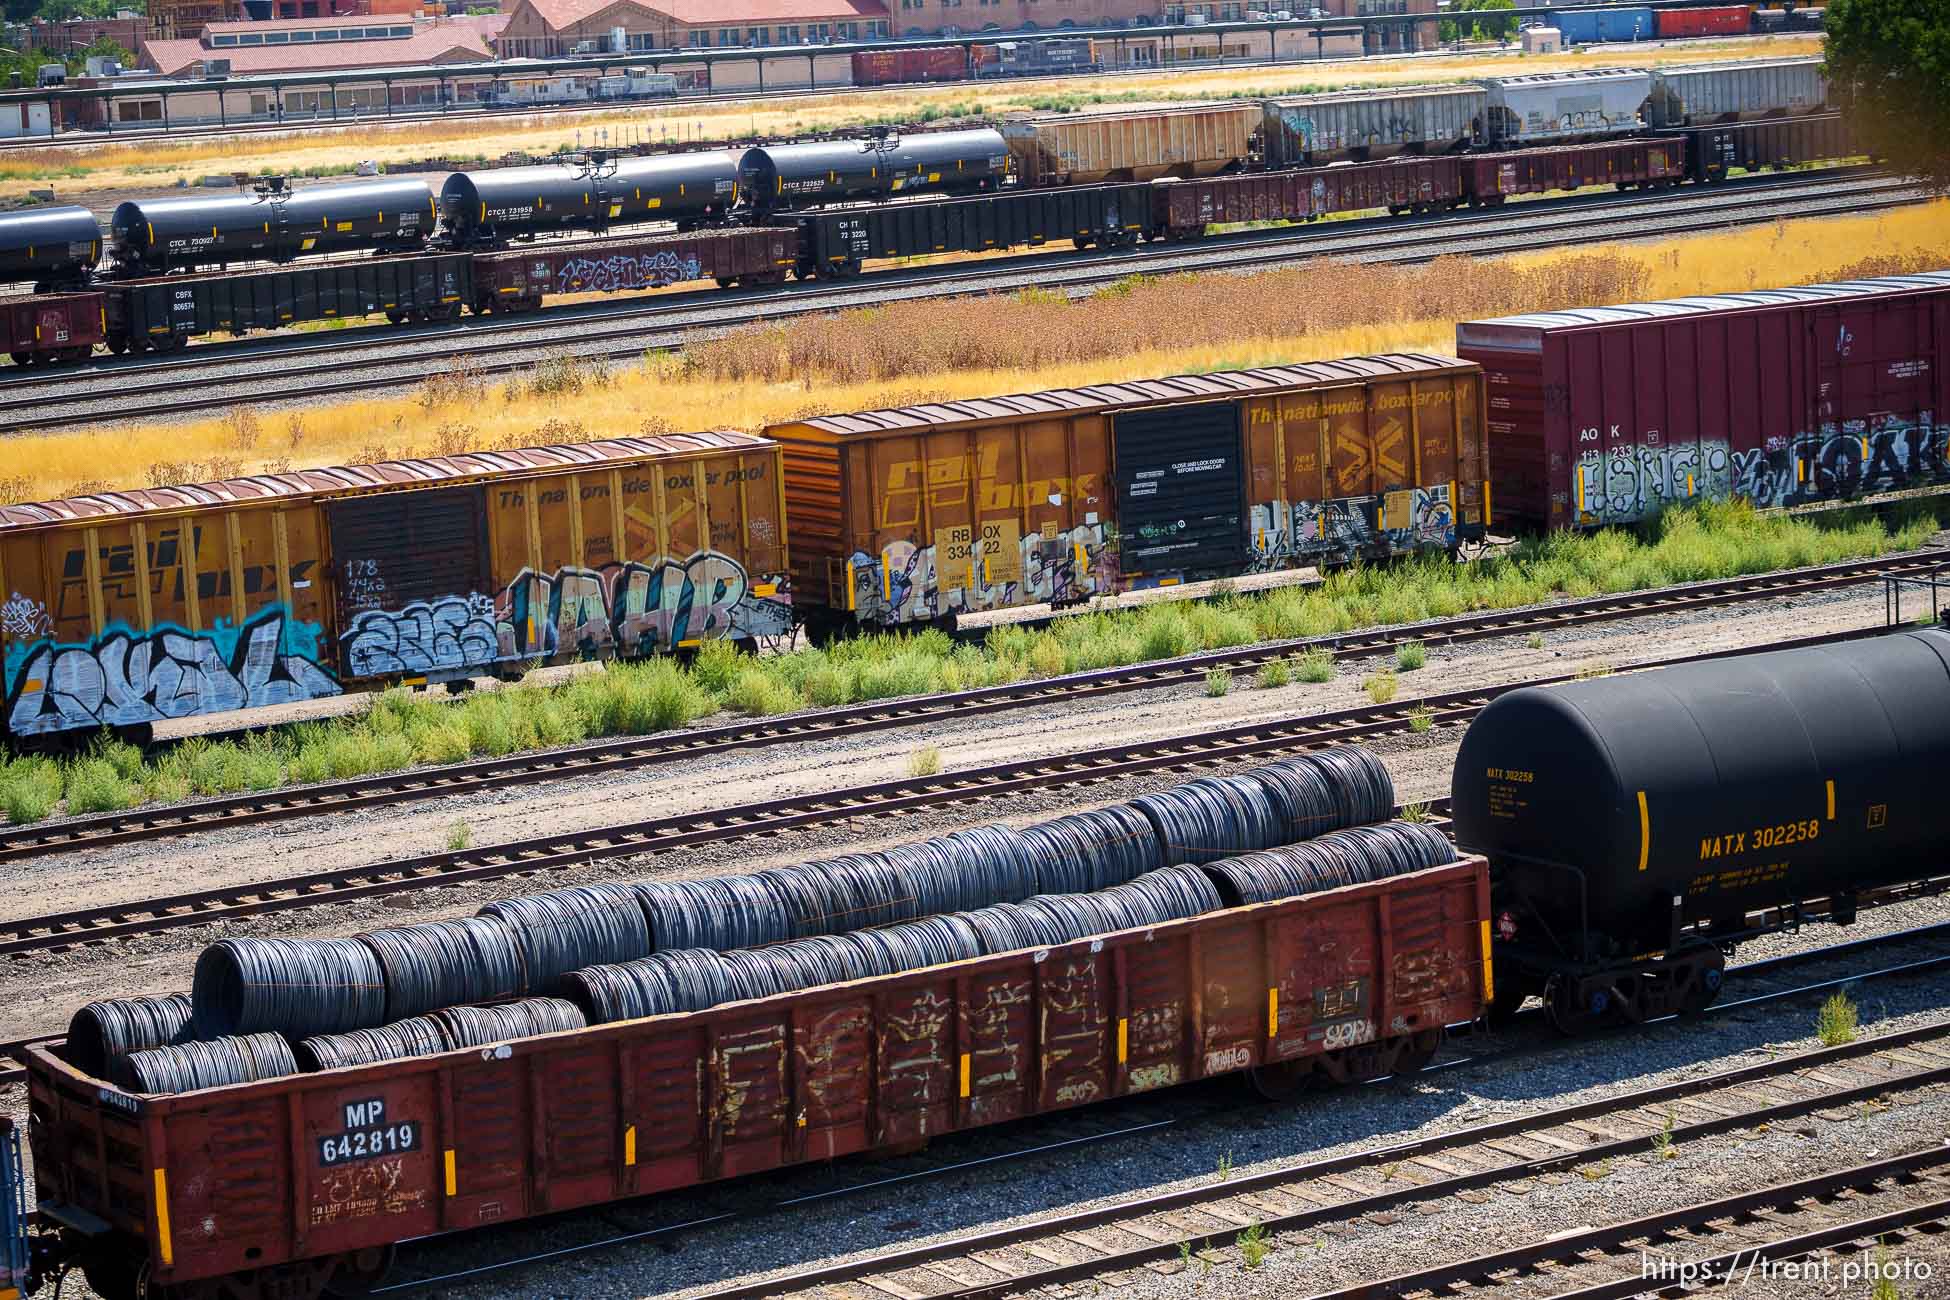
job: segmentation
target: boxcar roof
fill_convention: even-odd
[[[287,503],[441,484],[453,484],[608,468],[632,462],[773,445],[767,437],[727,431],[634,437],[540,447],[310,469],[173,486],[115,491],[45,502],[0,506],[0,536],[10,530],[103,520],[114,520],[277,499]]]
[[[1531,313],[1459,323],[1458,342],[1463,343],[1475,327],[1530,329],[1546,332],[1668,317],[1687,316],[1787,304],[1931,289],[1950,288],[1950,270],[1826,284],[1689,297],[1643,303]]]
[[[934,426],[1003,422],[1038,416],[1056,417],[1172,403],[1221,399],[1449,370],[1473,364],[1452,357],[1427,354],[1387,354],[1323,362],[1203,374],[903,407],[821,417],[771,426],[765,431],[768,437],[789,438],[796,432],[837,439],[919,431]]]

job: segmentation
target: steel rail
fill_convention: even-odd
[[[1950,1187],[1943,1182],[1950,1162],[1950,1145],[1939,1145],[1911,1153],[1599,1227],[1563,1234],[1541,1241],[1317,1294],[1312,1300],[1384,1300],[1425,1291],[1439,1294],[1466,1285],[1471,1296],[1532,1282],[1543,1265],[1563,1265],[1569,1268],[1613,1264],[1629,1243],[1654,1243],[1685,1230],[1694,1244],[1708,1234],[1740,1237],[1739,1233],[1715,1233],[1711,1225],[1779,1209],[1785,1214],[1765,1219],[1773,1228],[1761,1242],[1745,1241],[1735,1251],[1698,1259],[1673,1260],[1733,1284],[1739,1260],[1780,1262],[1841,1245],[1950,1218]],[[1938,1193],[1931,1199],[1838,1223],[1808,1226],[1795,1217],[1799,1202],[1828,1200],[1844,1192],[1858,1192],[1860,1200],[1901,1199],[1897,1189]],[[1676,1284],[1645,1276],[1640,1250],[1633,1250],[1632,1274],[1590,1284],[1564,1277],[1575,1289],[1552,1292],[1563,1300],[1608,1300],[1670,1290]]]
[[[1052,287],[1071,288],[1117,281],[1134,274],[1167,274],[1190,270],[1232,270],[1286,263],[1304,256],[1335,256],[1366,264],[1415,264],[1447,255],[1487,256],[1589,243],[1594,239],[1702,232],[1776,220],[1781,214],[1752,203],[1726,204],[1735,211],[1722,211],[1710,200],[1667,197],[1667,204],[1709,204],[1680,214],[1649,213],[1501,239],[1494,248],[1480,248],[1483,233],[1458,233],[1438,223],[1416,242],[1351,240],[1337,232],[1296,236],[1275,229],[1284,239],[1215,265],[1208,250],[1178,248],[1152,255],[1169,261],[1112,263],[1079,277],[1066,277]],[[957,296],[980,288],[890,286],[863,299],[859,281],[818,289],[790,289],[776,301],[742,297],[724,305],[746,308],[740,316],[648,333],[634,324],[618,330],[575,328],[635,312],[663,314],[695,308],[686,302],[576,316],[561,323],[574,332],[577,355],[585,359],[636,359],[649,349],[674,350],[695,339],[758,321],[777,321],[870,302]],[[299,381],[257,391],[250,400],[266,403],[405,386],[445,372],[457,358],[504,353],[522,354],[472,366],[482,377],[529,370],[561,338],[490,343],[395,360],[354,358],[278,368],[278,379]],[[96,425],[120,420],[192,413],[236,404],[235,395],[210,395],[215,379],[184,377],[79,394],[68,390],[0,400],[0,411],[23,410],[28,414],[0,418],[0,426],[11,430]],[[1811,199],[1794,214],[1798,217],[1869,212],[1925,200],[1920,189],[1904,188],[1888,196]],[[1536,230],[1535,214],[1513,217],[1499,218],[1518,230]],[[1307,251],[1304,245],[1326,239],[1348,244],[1344,251]],[[103,402],[143,396],[141,406],[94,410]],[[410,372],[374,377],[370,369],[405,365]],[[1020,277],[1026,268],[1016,267],[989,275]],[[187,391],[197,394],[173,399],[165,394]],[[356,337],[342,346],[350,348],[366,343]],[[1064,268],[1048,267],[1052,278]]]
[[[1200,768],[1222,762],[1307,750],[1378,736],[1414,734],[1467,722],[1499,696],[1521,688],[1573,681],[1575,673],[1547,678],[1211,730],[1156,740],[991,765],[926,777],[893,780],[604,827],[123,903],[0,921],[0,957],[53,952],[207,923],[569,867],[602,858],[639,856],[916,809],[966,804],[1016,793],[1078,787],[1136,775]],[[1834,644],[1883,633],[1874,627],[1772,643],[1776,649]],[[1650,661],[1634,669],[1700,662],[1752,653],[1758,646]]]
[[[1015,1164],[1068,1149],[1185,1126],[1210,1118],[1215,1108],[1198,1107],[1157,1120],[1142,1120],[1099,1133],[1030,1144],[1020,1148],[882,1177],[872,1177],[811,1193],[779,1197],[758,1206],[707,1214],[678,1222],[656,1225],[593,1240],[421,1277],[402,1278],[375,1289],[375,1294],[422,1290],[631,1244],[678,1238],[701,1229],[762,1219],[779,1211],[932,1181],[977,1169]],[[1729,980],[1739,980],[1787,965],[1812,964],[1869,946],[1924,939],[1950,928],[1950,922],[1867,940],[1861,940],[1730,967],[1725,973]],[[1563,1040],[1554,1037],[1541,1044],[1528,1044],[1444,1061],[1424,1072],[1476,1066],[1558,1050]],[[1815,984],[1775,990],[1737,1001],[1709,1006],[1699,1014],[1707,1017],[1731,1008],[1790,1000],[1829,988],[1837,981],[1825,980]],[[1929,960],[1848,975],[1847,982],[1862,983],[1950,965],[1950,955]],[[1604,1036],[1635,1034],[1673,1017],[1605,1030]],[[1093,1113],[1088,1109],[1039,1117],[1062,1124]],[[966,1130],[955,1135],[956,1140],[981,1137],[983,1130]],[[1525,1018],[1542,1018],[1541,1008],[1524,1013]],[[1141,1103],[1149,1093],[1119,1100]],[[1388,1082],[1380,1078],[1359,1086]],[[1237,1105],[1222,1108],[1232,1114]]]
[[[881,1252],[863,1260],[801,1270],[789,1278],[742,1282],[709,1291],[695,1300],[749,1300],[808,1292],[869,1277],[888,1277],[945,1260],[974,1261],[998,1279],[930,1291],[931,1300],[970,1300],[1072,1282],[1168,1260],[1254,1223],[1268,1232],[1304,1229],[1651,1149],[1659,1141],[1689,1141],[1950,1079],[1950,1022],[1939,1022],[1843,1045],[1808,1050],[1709,1076],[1683,1080],[1352,1154],[1293,1164],[1101,1208],[1052,1214],[1026,1223],[968,1233],[938,1242]],[[1143,1245],[1119,1246],[1091,1233],[1169,1212],[1206,1211],[1225,1202],[1308,1184],[1318,1198],[1283,1197],[1300,1210],[1274,1211],[1271,1201],[1254,1204],[1250,1215],[1208,1214],[1217,1224],[1243,1219],[1236,1227],[1189,1233],[1177,1228],[1125,1234]],[[991,1252],[1026,1242],[1044,1244],[1040,1259],[1082,1254],[1083,1258],[1032,1269],[1004,1270]],[[1551,1153],[1530,1158],[1493,1145],[1555,1128],[1583,1142],[1534,1143]],[[1662,1103],[1680,1104],[1703,1095],[1716,1098],[1712,1109],[1668,1126],[1648,1110]],[[1869,1078],[1837,1088],[1803,1074],[1826,1067],[1839,1073],[1863,1058],[1877,1058],[1878,1069],[1851,1071]],[[1470,1148],[1497,1161],[1485,1168],[1466,1168],[1431,1157]],[[1762,1081],[1788,1097],[1756,1106],[1735,1089]],[[1378,1171],[1390,1166],[1373,1191],[1347,1176]],[[1927,1063],[1914,1067],[1891,1053],[1922,1057]],[[1413,1163],[1414,1175],[1392,1176]],[[1617,1129],[1591,1122],[1610,1119]]]
[[[1199,682],[1213,668],[1239,672],[1313,649],[1346,660],[1387,653],[1409,641],[1449,644],[1833,590],[1950,562],[1950,548],[1845,562],[1511,610],[1452,616],[1384,630],[1295,639],[1001,686],[855,705],[742,722],[356,779],[76,817],[8,829],[0,839],[0,861],[463,793],[634,769],[735,750],[838,737],[1137,690]]]

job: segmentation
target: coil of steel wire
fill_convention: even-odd
[[[580,886],[491,902],[480,909],[479,915],[505,922],[520,948],[527,989],[535,993],[551,993],[566,974],[586,966],[635,960],[651,953],[650,929],[634,888],[616,885]]]
[[[189,994],[169,994],[90,1002],[74,1014],[68,1026],[65,1054],[70,1063],[94,1078],[108,1079],[117,1062],[135,1051],[155,1049],[188,1041],[193,1035],[192,1003]]]
[[[298,1041],[293,1048],[294,1057],[301,1071],[309,1072],[438,1054],[450,1049],[439,1023],[429,1016],[417,1016],[375,1028],[355,1030],[342,1034],[313,1036]]]
[[[199,955],[193,976],[192,997],[195,1037],[206,1040],[271,1030],[298,1037],[377,1026],[386,1020],[386,991],[383,973],[372,950],[355,939],[234,938],[217,941]]]
[[[117,1063],[114,1081],[126,1090],[148,1094],[169,1094],[259,1081],[298,1073],[297,1065],[286,1039],[275,1033],[244,1034],[132,1052]]]
[[[376,930],[357,936],[374,953],[384,976],[387,1021],[398,1022],[441,1007],[515,997],[527,991],[522,958],[516,935],[500,916],[480,915],[452,920]]]
[[[535,997],[491,1006],[466,1006],[441,1009],[430,1016],[439,1026],[449,1050],[480,1046],[587,1027],[587,1021],[578,1007],[563,998]]]

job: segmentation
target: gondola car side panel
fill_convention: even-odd
[[[147,1261],[152,1285],[171,1286],[256,1268],[256,1283],[330,1271],[336,1259],[372,1246],[764,1170],[862,1147],[898,1146],[997,1120],[1407,1036],[1481,1014],[1489,990],[1487,868],[1481,858],[1365,884],[1067,943],[711,1008],[411,1059],[171,1096],[133,1096],[81,1074],[47,1043],[26,1049],[38,1195],[108,1221],[112,1234],[93,1248]],[[105,1187],[94,1154],[108,1150],[116,1175]]]

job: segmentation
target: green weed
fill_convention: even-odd
[[[1427,656],[1426,647],[1423,642],[1416,640],[1403,643],[1397,649],[1395,656],[1395,666],[1401,672],[1417,671],[1425,666]]]
[[[1251,1225],[1237,1236],[1236,1243],[1241,1255],[1242,1262],[1247,1269],[1257,1269],[1263,1262],[1270,1248],[1265,1225],[1256,1223]]]
[[[1859,1011],[1854,1002],[1843,992],[1836,992],[1823,1002],[1818,1014],[1817,1025],[1817,1037],[1824,1046],[1835,1047],[1855,1041],[1859,1024]]]
[[[1298,658],[1297,675],[1301,681],[1311,683],[1324,683],[1332,680],[1335,674],[1335,662],[1331,653],[1323,649],[1314,648],[1308,650]]]
[[[1204,692],[1209,697],[1222,697],[1229,693],[1232,682],[1232,674],[1225,669],[1216,668],[1208,671],[1204,679]]]
[[[1277,688],[1285,686],[1290,682],[1291,670],[1284,659],[1274,659],[1265,664],[1259,669],[1256,677],[1257,685],[1263,689]]]
[[[942,756],[938,747],[930,745],[914,751],[908,757],[908,772],[911,777],[924,778],[939,774],[942,769]]]

